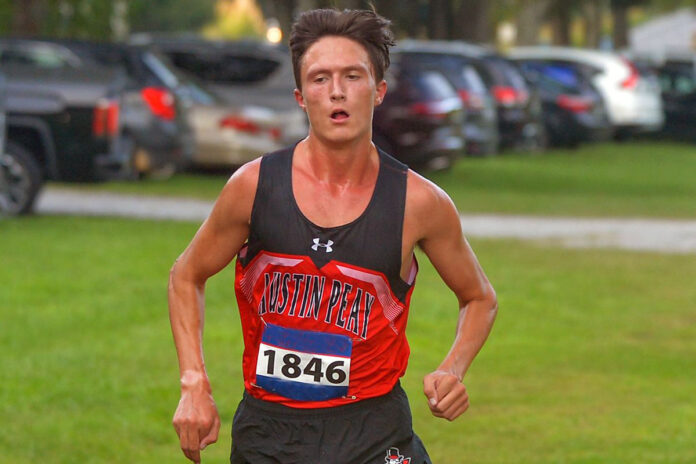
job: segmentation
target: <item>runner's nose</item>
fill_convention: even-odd
[[[332,101],[345,100],[345,93],[342,85],[339,79],[334,79],[331,86],[330,97]]]

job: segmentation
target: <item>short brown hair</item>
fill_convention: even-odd
[[[301,90],[301,75],[300,71],[302,58],[311,45],[324,36],[338,36],[351,39],[359,43],[366,49],[374,71],[376,82],[381,81],[390,63],[389,54],[389,47],[395,45],[393,34],[390,29],[391,21],[379,15],[373,10],[358,10],[316,9],[302,13],[293,25],[289,41],[292,57],[294,75],[297,88]]]

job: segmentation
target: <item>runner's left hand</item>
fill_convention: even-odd
[[[437,417],[444,418],[450,421],[454,420],[468,409],[469,405],[469,398],[465,387],[457,376],[449,372],[438,370],[425,376],[423,381],[425,394],[432,414]]]

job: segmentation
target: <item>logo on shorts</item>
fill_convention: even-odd
[[[328,240],[327,243],[322,243],[320,242],[320,238],[314,238],[313,240],[313,244],[311,247],[314,251],[318,251],[319,246],[320,247],[324,248],[326,253],[329,253],[333,251],[332,246],[335,243],[331,240]]]
[[[411,457],[406,458],[400,454],[399,449],[394,447],[390,447],[387,451],[385,459],[386,464],[411,464]]]

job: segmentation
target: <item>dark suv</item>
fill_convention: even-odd
[[[440,71],[427,67],[404,65],[396,59],[385,77],[388,84],[388,90],[382,104],[375,108],[373,123],[373,141],[381,148],[415,169],[441,169],[449,167],[456,158],[462,155],[465,147],[462,132],[462,125],[464,118],[463,105],[453,86],[446,79]]]
[[[2,67],[3,78],[0,83],[0,104],[2,141],[0,155],[0,212],[9,215],[23,214],[31,211],[35,198],[45,179],[68,181],[89,181],[128,176],[130,164],[129,154],[124,149],[120,135],[120,111],[122,107],[119,92],[123,82],[113,71],[100,68],[57,68],[45,67],[39,71],[33,64],[12,64],[5,62]]]
[[[655,70],[661,84],[663,105],[665,113],[665,123],[661,134],[680,140],[696,142],[696,62],[692,56],[684,57],[673,56],[668,58],[660,65]]]
[[[190,164],[195,150],[194,134],[188,120],[187,113],[190,103],[186,86],[181,84],[180,80],[166,57],[147,47],[115,43],[80,40],[67,40],[51,39],[52,44],[62,47],[81,59],[85,63],[96,63],[101,66],[117,69],[127,76],[127,84],[123,97],[125,103],[122,118],[122,126],[124,139],[132,154],[135,171],[141,174],[152,174],[163,175]]]
[[[499,135],[497,123],[496,105],[480,75],[473,65],[474,60],[451,49],[448,42],[433,41],[405,40],[399,42],[399,46],[393,52],[402,63],[409,63],[420,66],[429,66],[439,70],[455,88],[461,99],[466,113],[463,130],[466,143],[466,152],[470,155],[491,155],[497,152],[499,141]]]
[[[607,140],[612,134],[611,126],[602,97],[588,77],[571,64],[560,62],[529,59],[514,60],[532,86],[538,93],[542,103],[543,119],[550,144],[576,148],[581,142]]]

